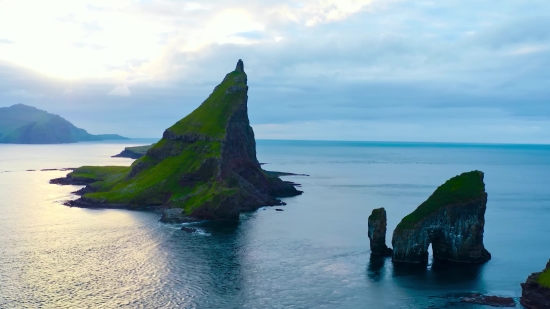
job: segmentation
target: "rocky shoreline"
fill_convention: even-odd
[[[541,277],[545,273],[550,272],[550,260],[546,266],[545,270],[542,272],[537,272],[532,274],[527,278],[526,282],[521,284],[522,290],[522,296],[520,301],[522,305],[528,309],[550,309],[550,287],[545,285],[541,283]]]
[[[153,211],[158,212],[161,216],[159,222],[170,224],[176,224],[205,221],[202,219],[186,215],[182,208],[166,207],[162,205],[150,205],[134,206],[126,204],[107,203],[99,204],[95,201],[84,197],[85,194],[94,192],[94,190],[90,185],[96,181],[94,179],[73,177],[70,174],[66,176],[49,180],[50,184],[65,185],[84,186],[84,187],[71,193],[81,197],[77,199],[64,201],[63,205],[71,207],[95,209],[119,209],[136,210]],[[277,175],[292,176],[309,176],[309,175],[284,172],[265,172],[269,174],[272,173]],[[61,169],[44,169],[40,171],[67,171],[74,170],[74,168],[65,168]],[[283,206],[287,204],[279,200],[280,203],[264,206]],[[302,185],[290,181],[283,181],[287,183],[297,187]],[[253,211],[257,208],[245,209],[242,211]]]

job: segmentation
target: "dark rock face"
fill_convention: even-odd
[[[240,72],[244,72],[244,64],[242,60],[240,59],[239,58],[235,71]]]
[[[368,236],[370,240],[370,246],[372,254],[383,256],[392,256],[392,249],[388,248],[385,243],[386,237],[387,220],[386,216],[386,212],[384,208],[380,208],[378,209],[374,209],[368,219]]]
[[[521,284],[522,290],[522,296],[520,300],[521,304],[528,309],[550,309],[550,287],[546,287],[539,283],[539,278],[542,273],[541,272],[537,273],[533,273],[528,277],[526,282]],[[543,272],[550,271],[550,260],[546,266],[546,268]]]
[[[491,258],[490,254],[485,248],[483,243],[484,221],[487,199],[487,195],[483,181],[483,172],[475,171],[456,176],[438,188],[430,198],[412,213],[403,219],[394,232],[392,241],[393,249],[393,262],[423,263],[428,261],[428,246],[432,244],[434,258],[456,262],[473,263],[480,263],[485,262]]]

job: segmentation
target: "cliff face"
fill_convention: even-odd
[[[526,282],[521,284],[522,290],[522,296],[520,300],[521,304],[528,309],[550,309],[550,260],[546,266],[546,269],[541,272],[532,274],[528,277]]]
[[[162,139],[147,150],[146,155],[137,160],[122,173],[119,169],[115,173],[105,172],[105,167],[85,167],[74,171],[66,177],[77,180],[83,177],[91,177],[93,181],[82,198],[74,202],[77,206],[98,205],[124,205],[130,208],[149,206],[159,207],[167,209],[179,208],[183,216],[201,219],[220,220],[238,220],[240,211],[254,210],[262,206],[272,206],[282,204],[278,197],[294,196],[301,193],[294,186],[266,173],[261,168],[256,156],[256,148],[253,130],[250,126],[247,111],[247,78],[242,61],[238,62],[236,70],[226,75],[221,84],[216,87],[211,95],[193,112],[166,130]],[[166,213],[174,214],[173,210]]]
[[[372,254],[384,256],[392,256],[392,249],[388,248],[385,243],[386,237],[387,221],[386,212],[384,208],[380,208],[378,209],[374,209],[368,219],[368,235],[370,242],[370,246]]]
[[[395,229],[392,240],[393,250],[393,262],[422,263],[428,260],[428,246],[432,245],[434,258],[458,262],[475,263],[481,263],[490,259],[491,255],[485,248],[483,243],[484,221],[487,199],[483,179],[483,173],[478,171],[464,173],[449,180],[435,191],[426,202],[422,204],[412,213],[405,217]]]
[[[21,104],[17,104],[10,107],[0,108],[0,143],[33,144],[46,144],[73,143],[81,141],[119,140],[127,138],[114,134],[110,135],[95,135],[89,134],[86,130],[78,128],[68,121],[60,116],[51,114],[33,107]]]

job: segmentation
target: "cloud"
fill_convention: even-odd
[[[131,110],[133,120],[148,123],[141,131],[124,132],[128,126],[113,118],[122,127],[114,133],[142,136],[160,136],[163,130],[199,105],[241,57],[249,77],[249,113],[259,137],[357,139],[488,141],[499,140],[545,142],[550,118],[550,70],[550,14],[550,3],[546,0],[476,1],[472,0],[426,1],[373,0],[235,1],[182,2],[167,0],[135,1],[51,1],[28,12],[29,0],[0,3],[0,36],[12,44],[0,44],[0,100],[13,101],[12,89],[21,89],[44,96],[27,99],[45,108],[70,117],[93,128],[95,122],[100,129],[110,126],[103,110]],[[32,29],[26,26],[31,21],[41,26]]]
[[[35,93],[22,89],[17,89],[19,90],[14,90],[8,91],[5,93],[9,96],[27,99],[36,99],[41,98],[44,96],[41,94]]]
[[[109,95],[116,96],[126,97],[131,95],[131,93],[127,85],[120,85],[116,87],[108,93]]]

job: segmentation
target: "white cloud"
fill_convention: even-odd
[[[121,85],[117,86],[107,94],[110,94],[108,95],[125,97],[131,95],[131,93],[127,85]]]
[[[281,40],[284,35],[274,19],[281,19],[309,26],[343,20],[361,11],[374,0],[321,0],[291,1],[286,4],[246,1],[240,6],[230,6],[220,1],[182,3],[177,1],[155,0],[148,2],[137,2],[126,0],[113,1],[65,0],[52,0],[45,2],[30,0],[8,0],[0,2],[0,36],[4,41],[13,43],[5,46],[0,54],[0,59],[23,66],[54,77],[72,80],[90,78],[121,81],[136,77],[161,80],[169,69],[170,56],[181,51],[198,52],[212,44],[232,44],[247,45]],[[237,34],[258,31],[265,34],[265,39],[250,39]],[[138,60],[140,65],[130,65]]]
[[[292,130],[281,129],[280,138],[312,138],[319,136],[315,130],[304,130],[323,121],[355,121],[358,126],[332,125],[333,132],[326,132],[327,138],[342,139],[353,133],[356,139],[368,138],[355,134],[360,123],[384,122],[389,127],[398,127],[404,118],[414,118],[396,135],[424,138],[422,123],[432,123],[432,132],[445,132],[459,140],[466,136],[451,131],[475,132],[481,127],[468,124],[451,126],[433,120],[457,117],[456,106],[473,108],[464,114],[489,118],[485,108],[497,108],[514,125],[508,128],[501,124],[493,126],[498,131],[529,129],[533,136],[545,141],[547,134],[529,125],[529,119],[548,119],[550,112],[549,100],[550,18],[550,2],[543,0],[474,1],[335,0],[229,1],[216,0],[189,2],[166,0],[131,1],[89,0],[0,0],[0,38],[12,44],[0,44],[0,65],[30,68],[47,76],[38,82],[29,80],[30,70],[11,73],[0,69],[0,97],[11,101],[11,89],[21,89],[44,94],[43,100],[56,107],[65,104],[73,109],[123,108],[137,103],[145,120],[156,110],[151,126],[162,132],[168,122],[175,121],[200,103],[227,72],[233,68],[237,59],[242,58],[249,76],[251,122],[259,124],[272,123],[275,127],[285,120],[296,123]],[[394,138],[377,129],[376,136]],[[132,100],[121,100],[121,96],[133,95]],[[68,96],[67,85],[75,85]]]

